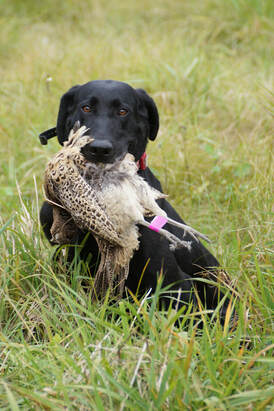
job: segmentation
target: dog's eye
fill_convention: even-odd
[[[83,111],[87,113],[92,111],[92,110],[91,106],[87,105],[84,105],[82,108]]]
[[[126,116],[128,114],[128,110],[124,108],[123,108],[119,110],[118,113],[119,116]]]

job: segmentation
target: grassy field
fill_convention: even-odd
[[[273,405],[273,271],[271,264],[273,237],[271,218],[273,210],[273,58],[273,2],[269,0],[172,0],[68,1],[0,0],[0,7],[0,100],[0,402],[0,410],[247,410],[271,410]],[[81,265],[77,260],[71,269],[71,282],[66,278],[65,272],[52,268],[51,261],[54,250],[47,245],[38,223],[39,206],[42,201],[42,176],[46,162],[59,148],[53,140],[45,147],[39,144],[38,133],[55,125],[60,96],[70,87],[96,78],[121,80],[145,89],[153,96],[159,108],[161,123],[158,139],[148,148],[151,168],[161,180],[171,202],[190,223],[213,240],[212,250],[238,286],[236,302],[239,319],[237,326],[231,330],[209,321],[203,313],[204,330],[199,331],[193,326],[191,314],[186,314],[180,327],[174,325],[178,315],[173,311],[162,313],[157,310],[157,296],[148,296],[134,303],[124,300],[111,307],[106,300],[103,305],[92,305],[88,296],[81,288]],[[185,328],[185,320],[190,320],[189,329]]]

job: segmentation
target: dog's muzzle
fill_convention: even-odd
[[[85,158],[89,161],[94,162],[111,163],[115,160],[114,155],[114,148],[111,142],[107,140],[96,140],[96,138],[93,142],[86,144],[83,148],[82,146],[81,152]]]

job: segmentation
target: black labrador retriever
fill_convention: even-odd
[[[125,83],[111,80],[98,80],[72,87],[61,99],[56,128],[51,129],[41,134],[40,139],[42,144],[46,144],[48,139],[56,135],[61,145],[67,140],[69,132],[77,120],[88,128],[95,141],[85,146],[82,152],[87,159],[95,162],[110,163],[122,157],[127,152],[133,154],[139,165],[139,174],[152,186],[161,191],[161,184],[145,164],[145,150],[149,140],[155,140],[159,126],[159,117],[156,105],[152,98],[142,89],[135,89]],[[126,286],[134,293],[138,291],[141,296],[149,289],[155,290],[159,273],[163,274],[163,287],[170,286],[171,291],[181,289],[180,296],[181,305],[192,300],[195,306],[196,298],[192,291],[194,284],[203,304],[209,309],[215,309],[222,294],[216,287],[199,280],[202,275],[216,282],[216,268],[219,264],[215,257],[208,251],[200,241],[194,241],[187,233],[184,239],[192,242],[191,250],[184,248],[178,249],[174,252],[170,251],[168,241],[152,231],[144,227],[140,227],[140,246],[131,261]],[[98,256],[98,248],[95,240],[90,234],[81,250],[80,258],[89,259],[89,265],[93,268]],[[50,230],[52,223],[52,206],[44,201],[40,214],[40,220],[46,236],[50,240]],[[183,222],[179,215],[165,199],[160,199],[159,204],[172,219]],[[182,230],[167,224],[165,228],[177,236],[182,238]],[[79,230],[75,244],[81,244],[87,233]],[[73,246],[69,250],[73,259]],[[223,315],[225,312],[226,303],[223,307]]]

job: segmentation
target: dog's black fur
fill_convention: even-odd
[[[59,143],[63,144],[76,121],[89,128],[89,133],[95,138],[94,142],[84,147],[82,152],[88,160],[108,163],[114,161],[128,152],[135,156],[136,161],[140,159],[146,148],[148,140],[155,140],[159,126],[158,110],[152,98],[143,89],[134,89],[126,83],[108,80],[99,80],[72,87],[61,99],[56,129]],[[216,307],[220,297],[217,288],[195,279],[201,277],[201,271],[207,271],[208,278],[215,281],[214,267],[218,267],[218,261],[204,246],[201,242],[195,242],[188,233],[184,239],[192,241],[191,252],[185,248],[178,249],[174,252],[170,251],[168,241],[156,233],[144,227],[140,227],[140,246],[132,258],[126,285],[134,294],[137,290],[142,272],[143,276],[139,290],[140,295],[151,288],[154,292],[156,287],[158,274],[163,271],[163,286],[171,285],[172,290],[182,288],[181,303],[190,301],[196,302],[196,296],[191,292],[194,283],[202,302],[207,308],[212,309]],[[97,260],[98,250],[95,240],[90,234],[81,251],[81,258],[85,259],[91,256],[90,267]],[[47,238],[51,240],[50,229],[52,223],[52,208],[46,201],[41,208],[40,220]],[[149,169],[139,170],[139,174],[153,187],[161,191],[161,184]],[[160,199],[159,206],[166,211],[169,217],[178,221],[183,222],[179,215],[165,199]],[[182,230],[167,224],[167,229],[178,237],[182,237]],[[75,244],[80,244],[87,233],[79,231]],[[147,268],[143,269],[148,261]],[[71,248],[71,259],[73,253]]]

